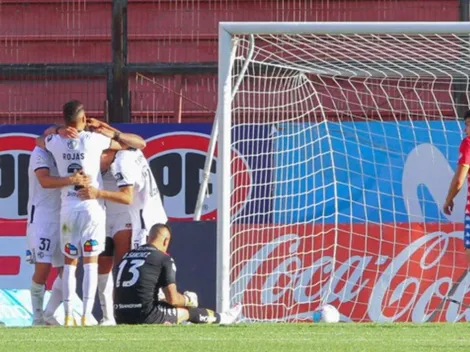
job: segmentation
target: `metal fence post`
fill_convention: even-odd
[[[126,68],[127,60],[127,0],[113,0],[112,7],[112,26],[111,30],[112,62],[113,79],[111,99],[109,103],[109,118],[110,122],[130,122],[128,91],[128,76]]]

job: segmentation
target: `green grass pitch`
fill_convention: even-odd
[[[38,351],[152,351],[161,352],[174,351],[229,352],[256,351],[277,352],[292,351],[296,352],[327,351],[341,352],[376,351],[418,352],[445,351],[470,351],[470,324],[464,323],[446,324],[366,324],[341,323],[335,324],[242,324],[231,326],[204,326],[200,325],[178,326],[133,326],[70,328],[58,327],[0,328],[0,351]]]

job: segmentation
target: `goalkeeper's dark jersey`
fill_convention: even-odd
[[[144,245],[125,254],[118,267],[115,282],[115,313],[117,321],[124,320],[128,321],[130,320],[143,321],[151,312],[158,299],[158,293],[159,289],[175,283],[176,266],[172,258],[152,245]]]

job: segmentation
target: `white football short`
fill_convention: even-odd
[[[130,215],[128,211],[120,213],[112,214],[106,214],[106,236],[114,239],[114,236],[117,232],[125,230],[131,230],[132,228]]]
[[[131,250],[139,247],[145,244],[146,244],[147,238],[149,231],[150,230],[144,229],[140,229],[138,228],[132,231],[131,244]]]
[[[45,223],[30,223],[27,227],[27,240],[28,248],[26,253],[27,259],[31,264],[40,263],[46,263],[51,264],[55,267],[60,267],[64,265],[64,258],[60,250],[60,235],[59,233],[60,223],[43,222]]]
[[[93,211],[77,211],[64,214],[61,214],[60,242],[62,253],[73,260],[81,256],[86,257],[97,256],[103,251],[105,246],[106,230],[105,212],[104,209],[93,209]]]
[[[158,197],[159,202],[160,206],[158,206],[158,202],[155,202],[156,204],[154,208],[148,205],[143,209],[138,210],[136,209],[131,209],[130,214],[133,226],[132,227],[132,232],[131,249],[134,249],[146,243],[148,234],[153,225],[158,223],[167,224],[168,219],[162,205],[160,198]],[[155,208],[159,211],[154,212],[153,210]]]

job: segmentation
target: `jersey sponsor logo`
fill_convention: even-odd
[[[165,210],[170,220],[192,220],[194,213],[200,185],[202,183],[204,166],[210,139],[209,135],[192,132],[173,132],[171,133],[163,134],[147,140],[147,145],[143,152],[148,160],[162,198]],[[247,162],[237,151],[232,149],[232,189],[237,190],[231,194],[235,201],[232,208],[232,215],[236,214],[243,210],[250,196],[252,188],[252,178],[251,171]],[[201,220],[214,220],[217,215],[217,184],[218,156],[216,151],[210,171],[207,193],[202,210]]]
[[[138,309],[142,308],[142,304],[140,303],[137,303],[133,304],[115,304],[114,307],[116,309]]]
[[[84,243],[84,251],[87,252],[92,252],[96,251],[99,244],[98,241],[91,239],[93,240],[89,240]]]
[[[70,255],[76,255],[78,254],[78,250],[73,244],[69,243],[68,242],[65,246],[65,252]]]
[[[69,174],[73,174],[78,171],[82,169],[82,165],[75,163],[73,163],[68,166],[67,171]],[[76,197],[77,195],[77,193],[75,192],[71,192],[69,191],[66,196],[69,197]],[[83,188],[83,186],[80,186],[76,185],[75,187],[74,185],[74,190],[77,191]]]
[[[78,195],[78,193],[73,191],[68,191],[66,195],[66,197],[77,197]],[[80,186],[75,186],[75,188],[77,188]]]
[[[82,169],[82,165],[75,163],[73,163],[68,166],[67,171],[69,174],[73,174],[78,171]]]

